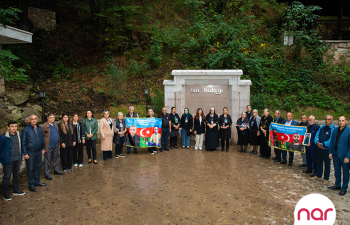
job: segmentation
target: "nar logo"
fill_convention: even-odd
[[[334,206],[331,200],[325,196],[320,194],[309,194],[311,195],[304,196],[297,204],[295,208],[294,215],[294,224],[301,225],[317,224],[318,225],[333,225],[335,221],[336,215],[336,211]]]

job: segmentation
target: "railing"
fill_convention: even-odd
[[[52,10],[52,1],[50,0],[29,0],[28,6],[37,8],[41,9]]]
[[[321,36],[323,40],[349,40],[350,38],[350,20],[342,20],[342,23],[341,28],[338,20],[315,20],[314,25],[315,29],[317,29],[320,36]]]

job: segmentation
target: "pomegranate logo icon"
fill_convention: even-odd
[[[297,225],[333,225],[335,221],[336,217],[336,211],[334,206],[331,200],[325,196],[320,194],[310,194],[300,199],[295,208],[294,215],[294,224]]]

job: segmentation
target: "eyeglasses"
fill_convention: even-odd
[[[330,119],[324,119],[327,120],[332,120]]]

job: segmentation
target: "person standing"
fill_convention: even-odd
[[[134,112],[134,108],[133,106],[129,106],[129,113],[127,113],[125,117],[128,118],[139,118],[139,115],[138,114]],[[130,154],[131,150],[131,147],[127,146],[127,154]],[[137,149],[136,147],[132,148],[134,149],[134,153],[137,154],[138,154]]]
[[[195,150],[202,150],[203,141],[205,132],[205,116],[202,109],[200,108],[198,108],[194,120],[194,125],[195,143]]]
[[[335,128],[333,124],[333,116],[329,115],[327,115],[325,121],[325,125],[321,126],[319,130],[316,134],[315,140],[314,141],[317,146],[316,154],[317,156],[317,176],[312,177],[311,179],[315,180],[317,179],[322,180],[322,175],[324,175],[323,184],[328,184],[329,182],[330,170],[330,166],[331,160],[329,157],[329,150],[331,139],[332,133]],[[324,166],[324,174],[323,171],[323,164]]]
[[[341,116],[338,121],[339,127],[335,128],[331,137],[331,140],[329,152],[329,157],[333,162],[335,173],[335,185],[331,187],[328,187],[328,189],[333,190],[341,190],[338,195],[342,196],[346,194],[347,192],[349,181],[349,173],[350,165],[349,161],[350,157],[350,129],[347,125],[347,121],[345,117]],[[343,184],[341,188],[341,175],[343,169]]]
[[[287,120],[285,121],[284,122],[285,125],[290,126],[298,126],[299,124],[298,122],[293,120],[293,114],[290,112],[289,111],[286,115]],[[282,162],[279,163],[282,164],[286,164],[287,162],[287,152],[286,150],[282,150]],[[288,166],[292,166],[292,165],[294,158],[294,152],[290,151],[289,152],[289,161]]]
[[[181,130],[182,142],[182,146],[183,148],[187,147],[188,150],[190,146],[190,136],[192,131],[193,123],[193,118],[191,114],[190,115],[189,110],[190,109],[186,108],[184,109],[184,113],[181,118],[181,125],[180,123]]]
[[[205,144],[206,150],[210,150],[213,151],[217,148],[219,147],[218,125],[219,120],[218,116],[215,112],[215,110],[214,108],[210,108],[210,110],[205,119],[207,127],[206,129],[206,133]]]
[[[5,201],[9,201],[13,199],[9,196],[9,184],[11,173],[13,176],[13,195],[25,195],[25,192],[19,191],[19,180],[20,168],[22,159],[21,144],[21,140],[19,132],[17,130],[17,122],[11,120],[8,124],[8,131],[0,136],[0,162],[3,167],[3,180],[2,184],[3,192],[3,197]]]
[[[75,137],[76,141],[77,140],[76,144],[73,148],[73,162],[75,167],[79,166],[80,168],[83,167],[83,147],[85,143],[85,131],[83,123],[78,121],[79,119],[79,117],[77,113],[74,113],[73,116],[73,126]]]
[[[270,125],[273,120],[273,119],[269,112],[269,109],[265,108],[264,111],[264,115],[261,119],[260,124],[260,129],[261,133],[260,138],[261,136],[260,149],[260,153],[262,153],[258,156],[261,157],[269,159],[271,156],[271,149],[268,145],[269,138],[270,134]]]
[[[60,147],[61,166],[65,173],[66,172],[72,171],[72,166],[73,148],[76,144],[76,134],[74,133],[73,124],[69,122],[69,118],[67,114],[63,114],[61,119],[61,123],[59,127],[60,141],[61,149]]]
[[[180,122],[180,118],[178,114],[176,112],[176,107],[172,107],[171,110],[170,118],[171,120],[170,140],[170,149],[174,148],[178,148],[177,143],[178,141],[179,131],[181,131]]]
[[[253,115],[252,109],[250,105],[247,105],[246,108],[247,111],[245,113],[246,115],[247,120],[248,118],[248,123],[250,119]],[[251,148],[250,139],[250,135],[249,133],[248,140],[249,148]],[[249,131],[250,133],[250,130]]]
[[[245,112],[246,116],[246,117],[248,120],[248,122],[253,115],[253,113],[250,105],[247,105],[246,107],[247,111]]]
[[[250,133],[249,128],[249,120],[247,117],[245,112],[241,112],[241,117],[237,120],[236,125],[238,136],[238,141],[237,145],[240,145],[241,147],[241,151],[239,152],[243,152],[246,153],[247,151],[247,147]]]
[[[306,115],[304,113],[301,117],[301,123],[299,123],[299,127],[300,126],[308,127],[309,123],[308,125],[308,119]],[[307,160],[306,153],[301,153],[303,164],[299,165],[299,167],[307,167]]]
[[[275,112],[275,116],[274,123],[283,124],[284,124],[284,120],[285,121],[283,117],[281,117],[281,112],[280,110],[276,110]],[[274,161],[275,162],[281,162],[281,150],[276,148],[274,148],[275,156],[276,157],[272,158]]]
[[[219,124],[220,128],[219,133],[219,137],[221,140],[221,147],[222,147],[221,151],[224,151],[226,146],[226,152],[230,151],[229,150],[229,142],[231,138],[231,129],[232,121],[231,117],[228,113],[228,111],[227,107],[224,107],[223,110],[223,114],[221,115],[220,116],[218,124]],[[226,141],[226,145],[225,144]]]
[[[123,117],[123,113],[121,112],[118,113],[118,118],[115,120],[113,124],[114,128],[114,133],[113,142],[116,144],[115,149],[116,158],[123,157],[125,157],[125,155],[123,155],[123,147],[125,140],[125,134],[127,131],[126,127],[127,127],[125,120]]]
[[[163,152],[163,149],[167,151],[169,151],[168,147],[167,147],[169,135],[171,131],[171,120],[170,116],[167,112],[167,110],[164,106],[162,109],[162,113],[158,115],[159,116],[157,117],[162,119],[161,139],[161,147],[160,152]]]
[[[256,155],[258,150],[258,146],[260,145],[260,132],[259,130],[261,118],[258,115],[258,110],[254,109],[253,111],[253,115],[250,119],[249,121],[250,131],[250,145],[253,146],[253,151],[250,153],[254,153],[252,154]]]
[[[315,177],[317,173],[317,156],[316,152],[317,150],[317,146],[315,142],[314,142],[316,135],[316,134],[320,128],[320,126],[319,125],[315,123],[315,117],[311,115],[311,116],[308,117],[308,122],[309,124],[307,129],[308,131],[311,135],[309,144],[306,147],[307,166],[307,170],[304,170],[303,173],[310,173],[312,174],[311,177]]]
[[[104,119],[103,117],[100,121],[99,129],[100,127],[101,139],[101,149],[103,152],[103,158],[106,162],[109,159],[113,159],[112,153],[113,145],[112,147],[113,141],[114,131],[113,124],[112,120],[109,117],[109,113],[108,111],[104,111],[103,113]]]
[[[146,119],[147,118],[152,118],[154,117],[154,113],[152,109],[149,109],[147,113]],[[156,153],[156,147],[149,147],[148,149],[148,153],[152,154]],[[159,131],[159,128],[158,129]]]
[[[44,164],[44,170],[45,176],[47,180],[52,180],[54,179],[50,176],[51,168],[50,164],[51,160],[54,168],[54,174],[60,175],[64,175],[64,173],[60,172],[59,169],[59,159],[58,161],[59,156],[58,152],[59,146],[59,130],[58,126],[55,122],[55,115],[51,113],[49,113],[47,117],[47,122],[45,122],[42,126],[42,128],[44,136],[45,145]]]
[[[86,118],[84,118],[83,123],[85,131],[85,135],[86,149],[88,157],[88,163],[92,163],[92,158],[93,158],[94,165],[98,163],[96,159],[96,143],[98,127],[98,123],[96,119],[94,117],[91,110],[87,110],[86,113]],[[92,156],[91,158],[91,151],[92,152]]]
[[[29,185],[29,190],[36,193],[36,186],[45,186],[48,184],[40,182],[40,177],[42,162],[42,157],[45,153],[45,144],[44,139],[43,132],[41,127],[37,125],[38,118],[35,114],[29,115],[29,120],[30,124],[23,129],[21,135],[21,147],[23,155],[26,160],[27,172],[27,178]]]

